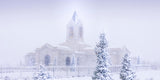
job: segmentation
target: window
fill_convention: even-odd
[[[82,39],[83,35],[83,27],[79,27],[79,35]]]
[[[73,35],[73,27],[70,27],[69,37],[71,37],[72,39]]]
[[[35,65],[35,58],[33,56],[31,59],[31,64],[32,66]]]
[[[53,65],[56,66],[57,65],[56,58],[55,58],[53,62]]]
[[[69,66],[71,62],[70,57],[67,57],[66,60],[66,66]]]
[[[48,66],[49,66],[50,61],[50,57],[51,56],[47,55],[45,57],[45,65]]]
[[[77,65],[80,65],[80,58],[78,56],[77,61]]]

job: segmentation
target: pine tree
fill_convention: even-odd
[[[135,76],[135,74],[131,69],[131,65],[130,61],[131,61],[128,53],[124,55],[122,64],[122,68],[120,72],[120,79],[123,80],[134,80]]]
[[[50,78],[49,73],[45,70],[44,66],[40,65],[39,67],[39,71],[35,73],[33,79],[36,80],[46,80]]]
[[[110,63],[110,59],[109,56],[110,58],[108,51],[107,53],[107,48],[108,46],[107,41],[105,37],[105,34],[101,34],[100,36],[100,40],[96,46],[95,51],[97,58],[97,64],[96,71],[94,73],[94,77],[93,75],[92,80],[113,80],[110,75],[109,67]]]

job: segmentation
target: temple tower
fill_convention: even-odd
[[[70,21],[67,25],[67,30],[66,41],[69,42],[83,42],[83,27],[79,19],[78,18],[77,14],[78,13],[74,12],[72,17]]]

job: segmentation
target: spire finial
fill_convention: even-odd
[[[77,22],[77,17],[78,19],[77,12],[75,10],[72,17],[72,20],[75,22]]]

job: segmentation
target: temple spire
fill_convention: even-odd
[[[77,12],[75,10],[72,17],[72,19],[76,24],[78,20]]]
[[[79,19],[78,18],[77,13],[75,10],[72,16],[71,20],[67,25],[67,37],[66,35],[67,41],[74,42],[83,42],[83,27]]]

